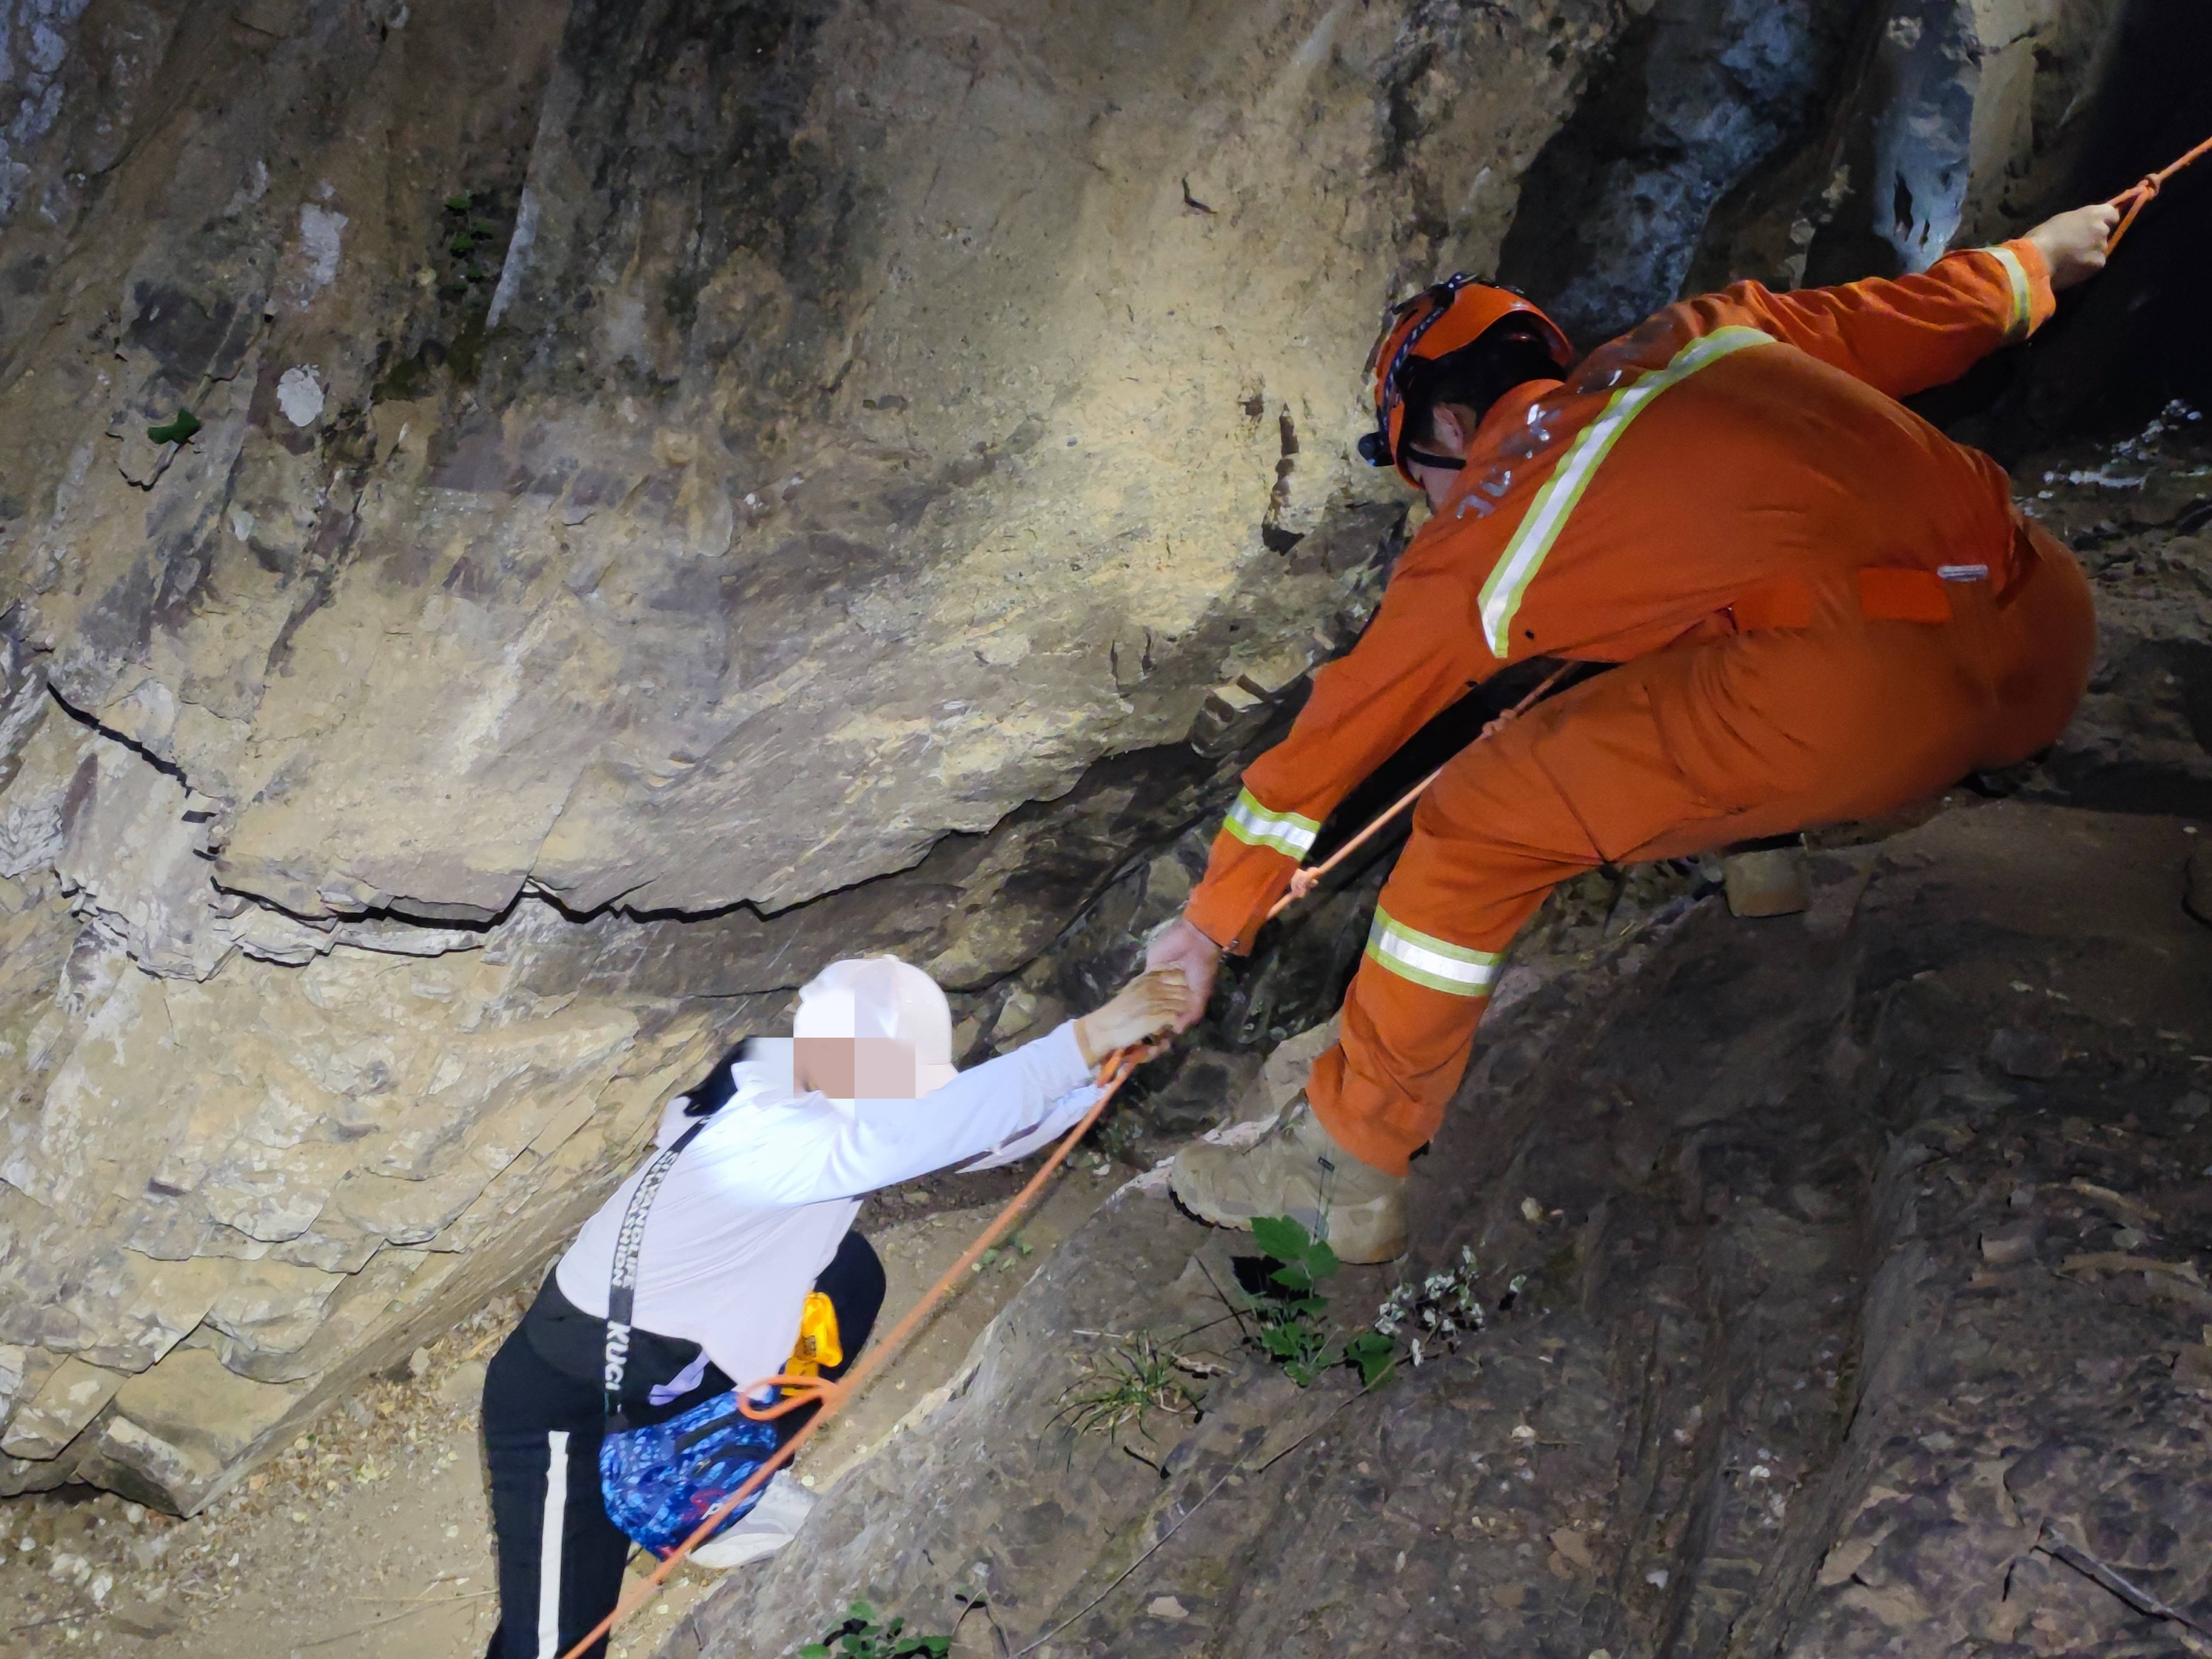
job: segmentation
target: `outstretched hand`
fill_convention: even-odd
[[[1203,1015],[1213,988],[1222,950],[1186,918],[1178,917],[1157,934],[1147,948],[1146,965],[1149,971],[1179,969],[1188,993],[1184,1004],[1177,1012],[1173,1028],[1178,1034],[1195,1024]]]
[[[1097,1068],[1110,1054],[1171,1028],[1188,996],[1184,976],[1179,968],[1150,970],[1131,982],[1103,1006],[1075,1021],[1077,1042],[1086,1064]]]
[[[2121,218],[2120,210],[2108,203],[2097,203],[2055,216],[2027,233],[2026,239],[2034,244],[2048,265],[2053,291],[2068,289],[2104,269],[2108,257],[2110,240]]]

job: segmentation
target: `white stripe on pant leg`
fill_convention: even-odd
[[[548,1433],[550,1459],[541,1540],[538,1659],[560,1659],[559,1615],[568,1471],[568,1431]]]

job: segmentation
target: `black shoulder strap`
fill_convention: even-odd
[[[636,1268],[647,1218],[659,1188],[677,1158],[712,1120],[708,1118],[695,1124],[650,1162],[628,1203],[615,1245],[609,1294],[603,1366],[605,1411],[609,1432],[618,1431],[629,1426],[619,1400],[626,1369],[634,1307]]]

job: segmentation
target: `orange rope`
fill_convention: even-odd
[[[1432,772],[1321,864],[1299,869],[1291,875],[1289,890],[1269,909],[1267,920],[1271,920],[1310,892],[1335,867],[1414,802],[1441,775],[1442,767]],[[1516,704],[1486,723],[1474,740],[1477,744],[1512,720],[1550,691],[1573,665],[1568,663],[1557,669]]]
[[[1000,1214],[882,1340],[870,1344],[842,1379],[775,1375],[743,1391],[748,1395],[770,1384],[794,1390],[791,1396],[756,1410],[740,1395],[739,1408],[747,1417],[766,1421],[818,1401],[823,1408],[727,1497],[652,1571],[638,1595],[619,1605],[561,1657],[579,1659],[592,1644],[653,1597],[672,1571],[714,1533],[731,1510],[757,1490],[853,1398],[860,1385],[890,1359],[945,1299],[980,1255],[1007,1231],[1021,1212],[1059,1169],[1137,1066],[1158,1054],[1158,1045],[1146,1044],[1115,1051],[1101,1067],[1097,1079],[1102,1093],[1095,1103]]]
[[[2167,167],[2150,173],[2112,198],[2106,204],[2123,209],[2124,216],[2106,240],[2107,252],[2115,247],[2144,207],[2157,196],[2162,187],[2174,175],[2212,151],[2212,138],[2207,138]]]

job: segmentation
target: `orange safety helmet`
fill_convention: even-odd
[[[1405,371],[1410,361],[1433,362],[1475,342],[1507,319],[1521,314],[1533,319],[1556,364],[1564,371],[1574,359],[1571,347],[1563,331],[1540,308],[1514,289],[1457,273],[1389,309],[1365,370],[1372,378],[1377,428],[1359,439],[1358,453],[1372,465],[1395,465],[1409,483],[1416,483],[1408,463],[1456,469],[1464,464],[1457,459],[1413,449],[1401,442],[1405,414]]]

